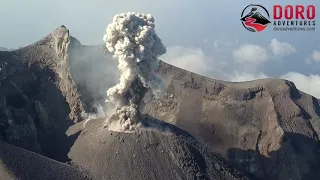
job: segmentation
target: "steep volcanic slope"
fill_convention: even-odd
[[[119,180],[130,179],[211,179],[219,180],[238,179],[247,179],[245,176],[228,166],[210,150],[196,141],[194,138],[187,133],[171,125],[164,123],[145,115],[143,118],[143,124],[148,128],[129,133],[124,133],[109,131],[108,128],[104,128],[104,119],[98,119],[89,121],[71,149],[69,156],[72,162],[88,170],[94,179],[115,179]],[[70,127],[68,134],[76,133],[76,127]]]
[[[210,145],[237,167],[245,172],[248,172],[261,179],[317,179],[320,175],[320,149],[319,145],[320,111],[319,104],[316,98],[298,91],[292,82],[276,79],[268,79],[239,83],[231,83],[214,80],[180,69],[165,63],[161,63],[158,73],[166,83],[166,90],[170,95],[166,99],[160,100],[145,98],[147,103],[142,105],[141,111],[148,114],[176,125],[189,132],[202,142]]]
[[[33,44],[18,50],[5,52],[0,52],[0,139],[10,144],[42,154],[60,161],[67,161],[67,153],[72,143],[73,138],[68,138],[65,134],[66,129],[75,122],[81,121],[84,108],[80,98],[81,96],[76,85],[70,75],[68,56],[68,50],[71,39],[69,32],[63,25],[41,40]]]
[[[0,180],[8,180],[21,179],[25,180],[29,179],[36,180],[41,180],[45,179],[50,180],[82,180],[89,179],[87,174],[79,169],[77,169],[67,165],[48,158],[21,148],[16,147],[0,141]]]
[[[50,34],[41,40],[31,45],[21,49],[11,52],[14,57],[21,62],[25,63],[31,70],[36,69],[34,73],[39,73],[35,76],[50,76],[46,80],[50,83],[55,85],[61,92],[69,106],[70,112],[69,116],[72,121],[76,122],[81,121],[81,114],[84,110],[83,105],[80,100],[80,96],[77,88],[75,83],[70,74],[70,69],[68,57],[68,52],[70,44],[72,39],[69,35],[69,31],[66,27],[62,26],[54,31]],[[52,87],[44,87],[43,91],[47,91],[45,90],[51,91]],[[51,105],[48,109],[57,109],[56,105]],[[40,75],[40,70],[44,71]],[[51,98],[55,97],[51,94],[50,94]]]

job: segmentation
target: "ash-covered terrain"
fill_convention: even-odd
[[[147,16],[146,21],[140,21],[138,16],[132,16],[138,19],[136,35],[126,35],[135,46],[140,46],[139,50],[131,51],[129,41],[119,38],[119,34],[130,32],[111,25],[104,39],[107,44],[99,46],[87,46],[71,36],[67,27],[61,26],[40,41],[18,50],[0,52],[0,179],[192,179],[320,179],[320,149],[319,144],[320,122],[320,113],[319,100],[296,89],[292,82],[279,79],[267,79],[238,83],[225,82],[204,77],[173,66],[158,60],[165,51],[159,42],[157,46],[162,51],[155,51],[152,40],[156,35],[153,30],[145,27],[153,27],[153,19]],[[133,58],[136,63],[128,64]],[[123,22],[120,17],[116,24]],[[124,73],[133,72],[134,76]],[[148,52],[146,57],[142,52]]]

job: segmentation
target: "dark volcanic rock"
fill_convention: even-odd
[[[55,85],[56,87],[64,97],[69,107],[70,111],[69,117],[72,121],[77,122],[82,120],[81,115],[84,111],[83,105],[80,99],[80,95],[76,85],[70,73],[70,64],[68,56],[68,50],[71,37],[69,35],[69,30],[62,26],[58,28],[52,33],[46,37],[30,46],[11,52],[12,55],[18,60],[29,67],[29,69],[35,73],[36,77],[44,77],[40,79],[45,83],[43,84],[48,84],[48,87],[43,87],[41,92],[45,93],[47,90],[51,98],[55,99],[57,97],[54,96],[55,92],[50,92],[52,88],[51,85]],[[58,102],[57,104],[51,104],[49,109],[55,109],[58,111],[61,109],[65,110],[65,108],[60,108],[58,104],[60,102],[56,99]],[[55,112],[57,115],[62,114],[59,112]],[[60,117],[60,119],[64,118],[68,117]]]
[[[66,129],[75,122],[83,120],[82,114],[85,112],[83,105],[80,99],[80,94],[75,83],[70,75],[70,71],[68,59],[68,50],[70,43],[70,38],[68,30],[64,27],[59,27],[53,32],[41,40],[31,45],[18,50],[5,52],[0,52],[0,135],[2,140],[9,143],[56,159],[62,161],[67,161],[67,156],[68,148],[56,148],[59,146],[71,146],[69,138],[65,135]]]
[[[192,134],[200,141],[209,145],[220,153],[231,163],[243,172],[251,174],[260,179],[317,179],[320,175],[320,150],[319,143],[320,111],[318,99],[297,90],[293,83],[285,80],[275,79],[268,79],[237,83],[231,83],[211,79],[186,71],[162,62],[159,67],[158,72],[166,84],[166,91],[171,97],[159,100],[153,99],[141,105],[141,111],[176,125]]]

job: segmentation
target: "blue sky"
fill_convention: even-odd
[[[298,88],[319,98],[320,98],[320,41],[318,20],[320,16],[317,10],[316,19],[316,32],[274,32],[271,25],[261,33],[253,33],[244,29],[240,21],[242,10],[249,4],[257,2],[250,0],[235,1],[227,0],[222,1],[204,0],[175,0],[171,1],[167,0],[156,1],[150,0],[137,0],[133,1],[125,0],[119,1],[93,0],[70,0],[66,1],[60,0],[51,1],[35,0],[22,1],[18,0],[0,0],[0,47],[15,48],[33,43],[63,24],[70,30],[71,34],[77,38],[84,44],[99,44],[103,43],[102,37],[108,24],[112,21],[114,14],[131,11],[152,14],[156,20],[156,31],[168,49],[168,53],[160,58],[172,64],[206,76],[231,81],[242,81],[267,77],[279,77],[288,79],[294,82]],[[316,0],[281,0],[281,5],[291,4],[314,5],[319,8],[320,2]],[[272,6],[280,1],[269,1],[261,4],[268,9],[272,16]]]

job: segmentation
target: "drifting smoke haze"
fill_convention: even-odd
[[[85,105],[86,110],[88,114],[95,113],[99,113],[100,107],[101,105],[105,110],[108,110],[104,107],[106,96],[106,90],[116,84],[120,76],[119,72],[117,69],[117,64],[109,53],[103,54],[104,46],[86,46],[85,48],[81,48],[85,45],[80,45],[79,41],[79,46],[69,49],[69,58],[71,58],[70,65],[70,70],[73,78],[82,94],[81,98]],[[77,42],[73,42],[72,45],[77,44]],[[107,116],[107,112],[105,112]],[[75,39],[72,40],[76,41]]]
[[[138,13],[123,13],[115,16],[112,23],[107,26],[106,33],[103,38],[106,44],[106,49],[113,54],[113,56],[118,62],[118,68],[120,72],[120,82],[107,90],[107,102],[114,104],[117,110],[108,123],[110,129],[120,131],[130,131],[139,126],[138,115],[138,106],[140,99],[135,96],[141,94],[139,90],[132,88],[133,82],[142,84],[144,88],[150,88],[156,97],[161,97],[163,85],[161,79],[155,75],[154,71],[158,64],[158,57],[166,53],[166,49],[155,32],[155,21],[152,15],[148,14],[147,15]],[[127,96],[128,93],[133,94],[133,96]]]

